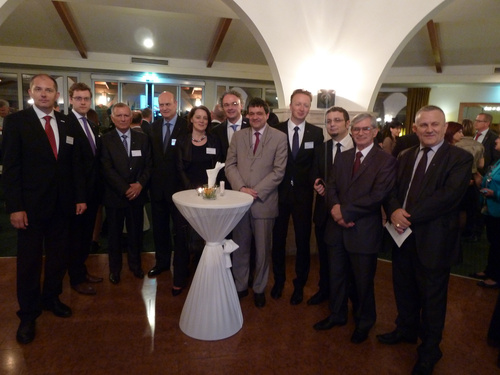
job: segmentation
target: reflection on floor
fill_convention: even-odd
[[[71,290],[66,278],[61,300],[73,308],[73,317],[63,320],[45,311],[37,321],[37,334],[34,342],[25,346],[19,345],[14,338],[19,321],[14,312],[18,309],[15,293],[15,258],[0,258],[0,374],[262,374],[409,374],[416,359],[416,345],[408,344],[385,346],[378,343],[375,334],[393,330],[396,313],[391,281],[391,264],[380,260],[376,278],[376,292],[378,320],[367,341],[357,346],[349,341],[354,325],[351,317],[347,325],[323,332],[315,332],[311,326],[328,315],[328,305],[307,306],[304,302],[296,307],[289,304],[294,257],[287,258],[288,279],[283,298],[277,301],[268,298],[270,287],[265,291],[268,297],[266,306],[258,310],[253,304],[252,294],[241,301],[244,322],[242,330],[230,338],[214,342],[199,341],[184,335],[178,325],[186,291],[176,298],[171,295],[172,282],[170,273],[162,274],[156,279],[137,280],[129,271],[122,272],[122,282],[115,286],[107,280],[108,270],[107,255],[92,255],[88,262],[91,273],[106,277],[104,283],[97,284],[98,294],[94,296],[82,296]],[[500,373],[496,366],[497,350],[487,346],[485,338],[498,291],[477,288],[475,280],[451,276],[448,313],[442,346],[444,356],[435,369],[435,374],[489,374]],[[305,290],[305,300],[316,292],[318,267],[317,258],[313,256],[310,280]],[[146,252],[143,256],[144,270],[154,265],[154,255]]]

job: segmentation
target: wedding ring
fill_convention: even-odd
[[[399,228],[400,226],[400,224],[395,224],[397,225],[395,226]]]

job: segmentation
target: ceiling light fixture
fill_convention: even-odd
[[[152,39],[150,38],[145,38],[143,42],[143,44],[147,49],[148,47],[148,49],[153,47],[154,45],[154,43]]]

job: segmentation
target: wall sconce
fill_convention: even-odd
[[[322,108],[326,109],[331,107],[335,105],[335,90],[321,89],[319,89],[317,95],[317,108]]]

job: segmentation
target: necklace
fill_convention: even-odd
[[[206,137],[206,135],[203,136],[199,139],[192,138],[192,141],[196,142],[200,142],[204,140]]]

